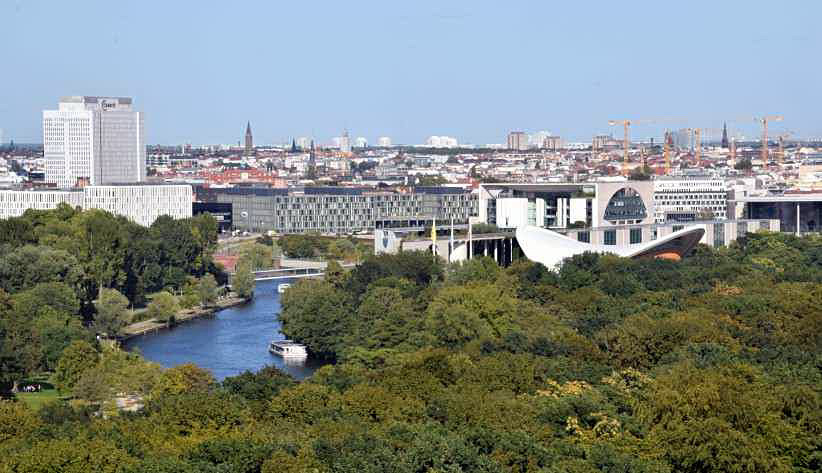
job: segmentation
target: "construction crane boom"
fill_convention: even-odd
[[[614,126],[618,124],[622,124],[624,128],[623,145],[624,150],[622,170],[622,175],[627,175],[628,173],[629,150],[630,146],[629,132],[629,128],[632,123],[632,120],[610,120],[608,125]]]
[[[763,162],[763,166],[768,166],[769,158],[768,133],[768,123],[782,121],[784,117],[779,115],[767,115],[760,117],[755,117],[754,120],[761,123],[763,127],[761,157]]]

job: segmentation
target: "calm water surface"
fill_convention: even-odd
[[[165,367],[169,367],[185,363],[192,363],[210,370],[218,380],[239,374],[246,370],[255,371],[267,365],[273,365],[299,379],[309,376],[323,364],[310,359],[302,363],[285,362],[282,358],[268,353],[268,345],[273,340],[285,338],[280,331],[278,316],[281,309],[277,285],[284,282],[294,283],[290,280],[276,281],[261,281],[257,283],[253,300],[247,304],[223,310],[214,315],[186,322],[170,330],[163,330],[131,339],[126,344],[127,349],[138,349],[146,359],[156,362]]]

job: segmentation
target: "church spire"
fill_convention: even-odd
[[[245,155],[253,155],[253,138],[250,125],[250,120],[247,124],[245,135]]]
[[[728,148],[729,146],[727,130],[727,124],[723,122],[723,128],[721,146],[723,148]]]

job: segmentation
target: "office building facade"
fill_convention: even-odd
[[[146,155],[143,113],[132,110],[132,98],[116,97],[71,96],[62,98],[56,110],[43,110],[43,133],[45,172],[45,182],[56,184],[61,189],[81,185],[99,185],[144,182],[146,175]]]
[[[160,216],[167,215],[175,219],[187,218],[192,216],[193,191],[190,185],[115,185],[110,186],[87,186],[81,189],[0,190],[0,219],[21,216],[27,209],[46,210],[54,209],[62,203],[81,209],[99,209],[123,216],[143,226],[149,226]]]
[[[414,191],[405,193],[364,191],[359,189],[327,187],[309,187],[293,189],[280,189],[256,187],[237,187],[219,189],[197,188],[197,201],[206,202],[230,203],[232,207],[233,225],[236,229],[255,231],[272,231],[280,233],[313,233],[346,234],[374,231],[378,220],[382,223],[392,220],[434,220],[467,224],[469,217],[476,216],[477,208],[476,195],[461,189],[440,187],[436,188],[417,187]]]
[[[653,181],[654,191],[654,223],[661,223],[672,221],[687,222],[698,220],[726,219],[728,215],[727,210],[728,195],[725,180],[706,176],[695,176],[693,177],[659,177]]]

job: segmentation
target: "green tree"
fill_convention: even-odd
[[[37,429],[42,427],[42,422],[33,411],[26,407],[25,403],[0,400],[0,445],[6,444],[25,437],[32,433]]]
[[[345,292],[322,280],[312,280],[304,279],[293,286],[282,296],[282,309],[280,316],[283,334],[306,344],[312,352],[320,356],[334,358],[344,345],[343,340],[349,330],[352,314],[347,302]]]
[[[328,282],[332,284],[337,287],[341,287],[344,282],[345,274],[343,267],[335,260],[330,260],[327,264],[325,271],[324,279]]]
[[[26,219],[22,217],[16,218],[0,219],[0,245],[7,244],[13,247],[17,247],[36,242],[32,224]]]
[[[154,295],[153,299],[147,308],[147,314],[148,318],[152,318],[162,322],[171,322],[180,310],[180,306],[176,296],[164,291]]]
[[[473,234],[479,234],[498,233],[500,230],[496,225],[492,224],[479,223],[477,224],[473,224],[471,229]]]
[[[153,391],[153,396],[177,395],[196,392],[205,392],[212,388],[215,384],[215,380],[213,376],[209,371],[192,364],[183,364],[168,369],[163,372]]]
[[[413,304],[404,298],[401,291],[397,288],[373,286],[365,295],[351,324],[351,332],[347,346],[360,346],[368,349],[395,348],[412,338],[420,331],[422,317],[414,312]]]
[[[190,227],[192,235],[200,251],[198,257],[198,262],[200,274],[204,274],[207,270],[210,263],[212,254],[217,247],[218,233],[218,224],[215,218],[209,213],[203,213],[195,216],[190,219]]]
[[[234,394],[239,395],[248,400],[255,401],[263,401],[272,399],[281,390],[296,384],[292,377],[273,366],[267,366],[255,373],[246,371],[239,375],[225,378],[221,383],[222,387]]]
[[[80,237],[74,242],[77,251],[74,255],[83,263],[85,273],[89,281],[89,292],[100,298],[104,288],[120,288],[126,279],[127,266],[125,260],[127,244],[127,229],[134,224],[123,217],[118,218],[107,212],[100,210],[93,209],[78,215],[77,222]]]
[[[239,297],[249,299],[254,296],[253,295],[255,284],[254,274],[252,271],[250,264],[244,261],[240,261],[237,265],[235,274],[232,278],[232,289]]]
[[[94,369],[84,372],[74,386],[73,394],[77,397],[100,405],[106,413],[117,413],[114,403],[115,397],[124,394],[132,394],[142,396],[148,396],[153,390],[159,381],[162,371],[159,365],[147,362],[137,354],[124,351],[116,347],[104,347],[97,365]]]
[[[45,310],[33,321],[32,330],[35,336],[39,339],[40,354],[39,369],[54,370],[63,351],[73,340],[92,340],[92,334],[84,328],[80,320],[75,317],[71,317],[53,310]]]
[[[277,240],[277,242],[285,255],[289,257],[298,258],[306,258],[313,257],[316,252],[316,243],[312,237],[308,235],[284,235]]]
[[[99,439],[62,439],[44,439],[33,448],[20,453],[8,459],[6,463],[8,471],[38,473],[56,472],[69,473],[117,473],[130,470],[138,465],[138,460],[126,451],[116,446],[115,442]]]
[[[81,340],[73,342],[64,349],[57,365],[53,379],[57,387],[62,391],[71,391],[82,377],[85,374],[97,366],[99,359],[99,354],[90,343]]]
[[[500,267],[493,258],[484,256],[453,264],[448,267],[447,280],[450,284],[460,285],[478,281],[494,282],[501,272]]]
[[[348,239],[335,239],[329,243],[327,251],[327,256],[331,258],[348,260],[352,260],[358,258],[358,251],[355,243]]]
[[[215,278],[210,274],[206,274],[199,280],[198,287],[198,291],[199,301],[202,307],[208,307],[216,302],[217,294],[217,284]]]
[[[673,367],[652,384],[647,394],[647,401],[637,401],[638,416],[649,428],[647,442],[663,452],[675,471],[689,472],[792,471],[791,454],[800,444],[795,427],[777,410],[780,403],[757,369],[747,365],[739,364],[703,369],[699,369],[687,362]]]
[[[59,282],[68,286],[73,290],[78,291],[84,275],[82,267],[76,258],[67,252],[43,246],[34,246],[28,245],[0,254],[0,287],[8,292],[17,292],[31,288],[40,283]]]
[[[16,387],[17,383],[26,371],[26,364],[21,350],[17,349],[20,344],[15,342],[15,336],[17,331],[13,326],[16,318],[12,320],[11,313],[11,306],[10,299],[2,289],[0,289],[0,393],[8,391]]]
[[[519,309],[517,300],[496,285],[487,283],[443,288],[429,304],[425,322],[428,333],[435,338],[437,344],[452,347],[457,347],[472,340],[483,338],[499,338],[512,327],[512,323]]]
[[[114,289],[103,289],[98,300],[94,303],[97,312],[94,319],[94,329],[99,333],[105,334],[112,337],[119,335],[121,331],[130,320],[129,300],[118,291]]]
[[[240,258],[240,260],[245,262],[250,265],[253,270],[270,269],[273,265],[272,247],[257,243],[252,243],[244,248]]]
[[[48,310],[70,317],[77,317],[80,309],[80,303],[73,289],[61,282],[49,282],[47,283],[40,283],[28,290],[15,294],[13,300],[14,309],[18,315],[32,320]]]

